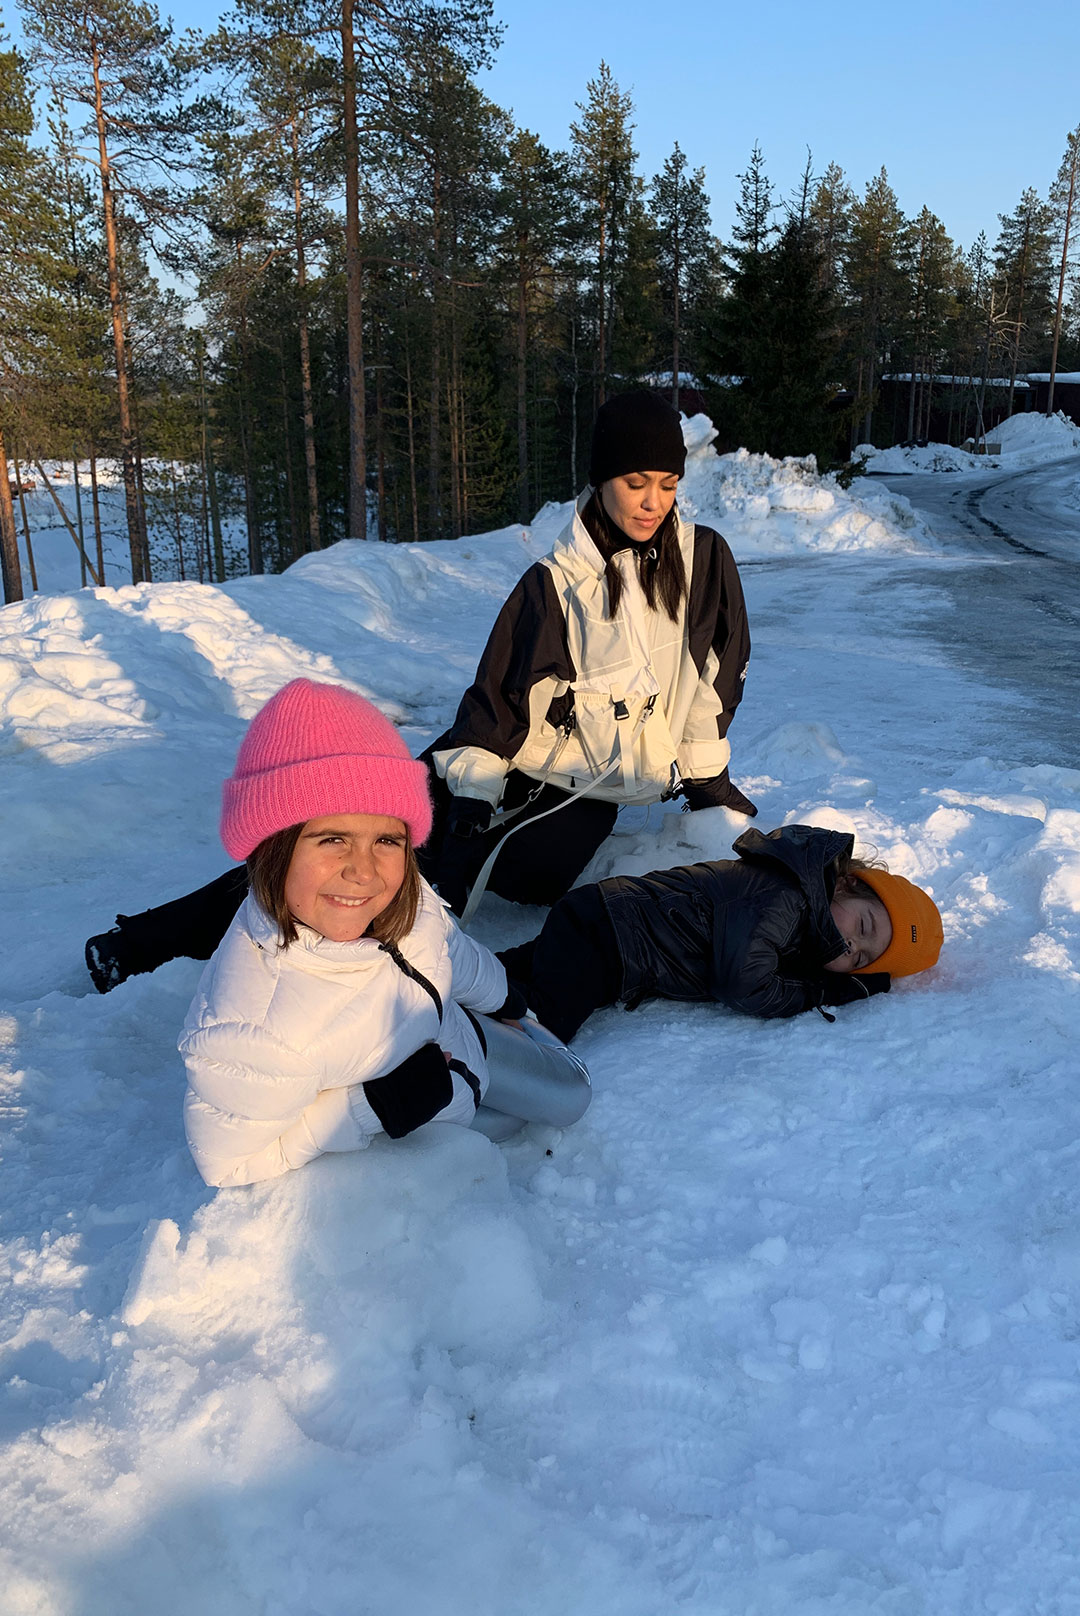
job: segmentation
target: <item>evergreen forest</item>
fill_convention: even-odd
[[[1019,197],[996,231],[963,248],[928,208],[905,217],[884,169],[858,190],[836,164],[808,164],[793,196],[778,196],[756,146],[740,175],[710,181],[738,187],[731,239],[713,235],[706,175],[676,139],[658,174],[642,173],[634,143],[634,105],[604,62],[583,86],[563,150],[551,150],[482,92],[479,76],[500,43],[487,0],[238,0],[213,33],[178,35],[152,4],[131,0],[22,0],[23,45],[0,36],[0,410],[0,519],[7,599],[19,598],[16,536],[22,480],[48,485],[48,463],[88,464],[82,540],[88,582],[101,567],[100,467],[121,478],[132,581],[150,580],[164,555],[171,575],[212,581],[275,569],[346,536],[400,542],[452,538],[528,520],[545,501],[566,499],[586,482],[591,418],[606,396],[647,384],[714,418],[721,448],[816,457],[821,468],[843,466],[858,441],[883,444],[928,436],[931,416],[959,444],[1016,406],[1018,378],[1080,369],[1080,128],[1064,133],[1060,171]]]

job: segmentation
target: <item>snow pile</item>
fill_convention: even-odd
[[[853,460],[862,462],[866,472],[885,474],[910,473],[934,473],[977,472],[1000,468],[1002,461],[998,456],[978,455],[949,445],[932,443],[922,447],[905,447],[897,446],[887,449],[877,449],[871,444],[865,443],[857,446],[853,453]],[[997,442],[996,436],[991,435],[992,441]]]
[[[932,536],[902,497],[863,487],[856,493],[842,490],[833,478],[818,476],[813,458],[778,460],[741,451],[718,458],[711,445],[717,433],[706,415],[699,415],[682,422],[688,449],[687,473],[679,494],[685,513],[721,529],[738,555],[798,553],[815,549],[838,551],[864,549],[908,551],[935,547]],[[58,514],[51,495],[39,480],[24,497],[39,587],[45,594],[79,588],[78,549]],[[114,466],[99,465],[100,504],[103,513],[105,573],[108,584],[122,586],[130,577],[122,488]],[[546,504],[528,530],[506,529],[519,535],[524,531],[543,552],[570,518],[574,503],[567,501]],[[76,526],[75,490],[70,467],[46,466],[58,499]],[[178,555],[173,537],[167,532],[155,550],[155,572],[161,579],[178,579]],[[94,563],[93,531],[89,521],[88,466],[80,467],[87,554]],[[31,574],[21,519],[16,511],[25,594],[31,594]],[[190,533],[184,543],[187,577],[197,575],[197,535]],[[239,525],[226,522],[226,552],[238,555],[243,547]]]
[[[1024,456],[1024,464],[1032,464],[1080,451],[1080,427],[1060,410],[1049,416],[1033,411],[1014,415],[995,428],[992,435],[995,442],[1000,443],[1003,456]]]
[[[814,457],[776,459],[742,449],[719,457],[710,446],[717,433],[706,416],[700,415],[683,422],[688,451],[686,473],[678,494],[684,513],[723,532],[737,557],[787,555],[813,550],[833,552],[862,551],[918,552],[936,549],[935,538],[905,498],[862,485],[857,492],[842,489],[834,476],[819,476]]]
[[[836,1017],[755,1024],[706,1005],[651,1004],[598,1014],[578,1043],[595,1077],[594,1107],[573,1131],[532,1129],[503,1149],[444,1125],[244,1191],[206,1192],[185,1150],[175,1035],[202,967],[182,959],[101,999],[89,991],[80,956],[85,935],[224,869],[215,831],[219,788],[250,712],[295,673],[342,679],[374,696],[417,750],[450,716],[502,597],[565,515],[451,545],[340,544],[275,578],[118,588],[29,601],[0,612],[0,802],[8,839],[0,952],[0,1093],[5,1115],[0,1196],[0,1559],[4,1616],[332,1616],[413,1611],[439,1616],[784,1612],[784,1616],[966,1616],[1071,1609],[1080,1577],[1075,1531],[1080,1404],[1076,1039],[1080,1036],[1080,771],[1047,760],[1032,693],[985,683],[943,653],[958,620],[934,591],[956,563],[879,545],[848,555],[804,542],[849,510],[808,468],[769,468],[736,455],[726,476],[703,462],[686,480],[694,500],[783,491],[756,527],[790,523],[786,563],[744,569],[756,650],[733,734],[735,776],[761,808],[757,824],[833,824],[936,894],[948,937],[940,969]],[[688,817],[669,807],[625,812],[590,875],[725,856],[745,822],[719,808]],[[493,944],[531,936],[541,915],[486,898],[476,932]]]
[[[866,470],[873,473],[978,472],[1002,469],[1013,471],[1080,452],[1080,427],[1060,410],[1050,417],[1034,410],[1015,414],[987,432],[986,441],[1001,450],[999,455],[975,455],[949,445],[929,444],[924,447],[898,447],[877,450],[872,444],[860,444],[852,457],[863,462]]]

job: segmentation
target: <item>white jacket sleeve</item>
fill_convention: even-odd
[[[185,1033],[180,1046],[187,1068],[189,1087],[185,1100],[185,1129],[193,1157],[204,1181],[216,1187],[248,1184],[283,1174],[325,1152],[363,1149],[382,1128],[365,1098],[362,1084],[320,1090],[317,1074],[301,1055],[252,1024],[220,1023]]]
[[[474,1011],[489,1013],[500,1008],[506,1000],[508,990],[505,969],[491,951],[462,931],[448,911],[447,916],[451,928],[447,939],[452,971],[452,996],[456,1002]]]

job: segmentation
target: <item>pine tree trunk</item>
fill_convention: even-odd
[[[136,419],[135,424],[135,467],[138,498],[138,520],[144,581],[151,581],[150,552],[143,461],[141,449],[141,437]]]
[[[672,404],[675,409],[679,410],[680,380],[680,359],[679,355],[680,321],[680,278],[681,270],[677,213],[677,201],[678,193],[676,187],[676,220],[672,235],[673,257],[673,339],[672,366]]]
[[[32,592],[38,592],[38,584],[32,538],[19,466],[18,446],[13,444],[16,479],[26,552],[30,572]],[[104,571],[99,548],[99,562],[98,569],[99,577],[104,581]]]
[[[367,537],[365,381],[364,374],[362,262],[360,248],[359,184],[359,152],[354,21],[354,0],[342,0],[343,123],[345,164],[346,217],[346,276],[349,424],[348,527],[349,537],[362,539]]]
[[[607,360],[606,341],[607,327],[606,292],[606,216],[602,214],[601,220],[598,263],[598,371],[594,395],[594,413],[606,400],[606,382]]]
[[[518,517],[523,525],[527,524],[529,517],[528,476],[527,345],[527,281],[523,252],[523,241],[519,237],[517,332],[517,426],[518,448]]]
[[[0,426],[0,573],[2,577],[5,604],[20,601],[24,598],[17,536],[5,441]],[[16,480],[18,473],[16,464]]]
[[[304,549],[300,534],[300,527],[297,516],[292,460],[288,394],[283,342],[279,333],[278,343],[281,390],[283,437],[283,457],[286,477],[287,503],[289,526],[289,546],[294,560],[298,559]]]
[[[321,548],[314,422],[312,378],[307,300],[306,260],[303,236],[298,134],[294,116],[291,125],[293,166],[294,212],[297,262],[298,316],[301,368],[302,409],[308,508],[308,529],[310,550],[315,551]]]
[[[92,68],[99,155],[98,165],[102,191],[108,286],[115,358],[122,464],[128,536],[133,584],[150,580],[146,567],[135,467],[134,442],[128,388],[128,362],[121,287],[118,238],[107,142],[98,46],[95,40],[92,47]]]
[[[1064,224],[1063,242],[1059,274],[1059,283],[1055,314],[1054,331],[1046,414],[1049,418],[1053,413],[1053,401],[1063,314],[1064,296],[1068,259],[1068,252],[1076,191],[1077,173],[1080,162],[1080,145],[1078,145],[1070,176],[1070,184]]]
[[[238,422],[240,431],[242,460],[244,469],[245,511],[248,545],[249,574],[262,575],[264,571],[263,551],[253,474],[251,434],[248,412],[248,385],[249,351],[243,271],[242,250],[238,241],[236,248],[241,291],[240,308],[240,365],[238,393]]]
[[[376,456],[376,467],[377,527],[378,537],[381,542],[387,542],[388,533],[386,502],[383,403],[382,380],[382,364],[377,364],[375,372]]]
[[[575,304],[571,318],[571,421],[570,444],[571,497],[576,498],[579,491],[577,463],[578,439],[578,392],[579,384],[577,350],[577,325]]]
[[[169,461],[174,527],[177,549],[179,577],[181,581],[186,581],[186,572],[183,541],[181,513],[180,512],[175,460]]]
[[[212,434],[205,385],[204,355],[201,347],[198,356],[198,368],[202,425],[202,441],[205,482],[209,505],[211,531],[213,540],[213,560],[212,577],[218,584],[225,581],[225,564],[220,509],[213,455]]]
[[[419,542],[419,514],[415,438],[414,403],[411,363],[411,345],[409,337],[408,325],[406,322],[405,350],[406,368],[406,395],[408,454],[413,542]]]
[[[80,587],[85,588],[87,583],[87,578],[85,548],[85,535],[82,510],[81,495],[77,455],[76,451],[73,446],[72,453],[73,479],[76,502],[77,522],[80,545]]]
[[[450,372],[447,382],[447,406],[450,436],[451,502],[452,538],[459,539],[463,532],[461,475],[462,465],[462,436],[460,430],[460,359],[458,341],[456,298],[451,285],[450,302],[450,335],[451,339]]]
[[[103,585],[105,582],[105,568],[103,552],[103,540],[97,470],[96,445],[91,440],[89,457],[91,482],[92,510],[95,536],[95,547],[98,573]]]
[[[428,503],[429,539],[441,538],[440,479],[440,415],[441,359],[439,335],[438,310],[433,296],[432,324],[431,377],[430,384],[429,427]]]

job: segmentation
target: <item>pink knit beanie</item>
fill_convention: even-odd
[[[267,837],[292,825],[338,813],[366,813],[397,818],[407,823],[414,846],[422,844],[431,830],[432,816],[425,765],[413,759],[396,728],[366,699],[339,686],[297,679],[280,690],[255,716],[241,744],[233,775],[224,784],[220,834],[226,849],[233,859],[243,860]]]

